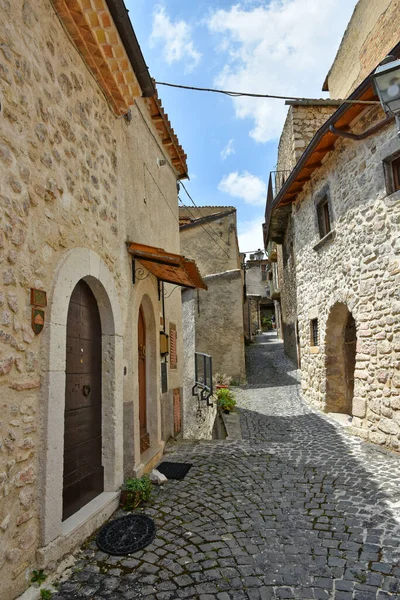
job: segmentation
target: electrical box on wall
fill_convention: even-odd
[[[160,332],[160,353],[163,357],[169,353],[169,339],[168,341],[169,336],[164,332]]]

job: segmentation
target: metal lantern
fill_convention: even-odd
[[[395,116],[398,128],[400,129],[400,61],[393,56],[389,55],[381,63],[374,72],[373,77],[378,96],[382,106],[386,114],[393,115]]]

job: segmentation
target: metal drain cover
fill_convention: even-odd
[[[104,526],[97,535],[96,542],[100,550],[108,554],[121,556],[133,553],[142,549],[148,545],[154,540],[156,533],[156,529],[154,521],[149,517],[144,515],[134,514],[123,517],[114,520]]]

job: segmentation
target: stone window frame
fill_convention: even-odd
[[[312,248],[316,251],[318,250],[334,239],[336,234],[335,229],[335,216],[330,188],[330,184],[325,184],[317,194],[316,193],[313,200],[314,210],[314,215],[315,227],[320,238],[316,245]],[[326,204],[328,208],[329,221],[330,225],[330,230],[322,236],[320,217],[318,207],[323,204]]]
[[[388,196],[400,190],[400,149],[389,156],[383,159],[383,163],[385,183],[386,191]],[[397,163],[396,166],[398,170],[396,174],[393,169],[394,163]]]

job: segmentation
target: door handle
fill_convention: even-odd
[[[82,392],[85,397],[87,397],[90,393],[91,389],[90,385],[84,385],[82,388]]]

